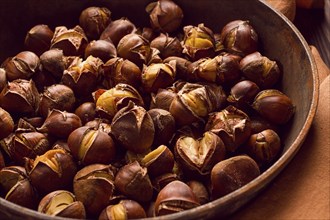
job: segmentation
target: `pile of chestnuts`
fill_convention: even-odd
[[[81,12],[78,25],[74,27],[59,26],[52,30],[45,24],[39,24],[29,29],[24,41],[25,49],[2,62],[0,70],[0,196],[9,201],[48,215],[74,218],[113,219],[129,219],[165,215],[193,208],[229,194],[257,177],[277,159],[282,149],[280,130],[292,117],[295,111],[295,106],[288,96],[278,90],[282,75],[279,63],[262,55],[257,33],[250,21],[238,20],[231,21],[220,30],[212,30],[204,24],[182,26],[184,15],[181,7],[171,0],[160,0],[145,7],[150,19],[150,26],[138,27],[127,18],[112,20],[110,9],[102,7],[89,7]]]

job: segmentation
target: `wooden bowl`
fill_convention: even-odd
[[[243,187],[223,197],[193,209],[157,218],[158,219],[206,219],[227,216],[236,211],[264,188],[282,171],[295,155],[304,141],[311,125],[317,108],[318,92],[319,87],[316,67],[308,46],[305,40],[293,24],[285,17],[272,9],[261,1],[255,0],[202,0],[195,1],[187,0],[177,0],[176,2],[181,6],[184,12],[184,24],[194,24],[203,23],[216,32],[220,32],[221,28],[228,22],[235,19],[245,19],[250,20],[259,35],[263,49],[262,53],[272,59],[280,62],[284,74],[281,85],[281,90],[291,98],[296,106],[296,112],[293,118],[285,128],[283,137],[284,149],[282,154],[277,161],[257,178]],[[85,0],[75,0],[71,1],[63,0],[50,1],[38,0],[29,0],[23,1],[13,0],[0,1],[0,63],[8,56],[13,56],[23,48],[24,36],[31,27],[37,24],[47,24],[53,28],[60,25],[71,27],[78,23],[78,18],[81,11],[88,6],[107,6],[112,12],[112,18],[119,18],[125,15],[139,27],[143,25],[148,26],[150,22],[144,8],[151,0],[95,0],[91,1]],[[57,217],[50,217],[14,204],[0,198],[0,214],[10,219],[62,219]]]

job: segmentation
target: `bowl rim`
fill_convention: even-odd
[[[315,116],[317,109],[319,97],[319,80],[318,73],[315,61],[308,44],[301,33],[291,21],[284,15],[273,8],[263,0],[256,0],[268,8],[286,23],[297,37],[304,50],[311,65],[311,69],[313,81],[312,83],[313,87],[311,105],[304,124],[303,125],[301,130],[294,141],[275,163],[264,171],[256,178],[247,184],[227,195],[192,209],[183,211],[176,213],[163,216],[152,217],[148,217],[147,220],[164,219],[168,220],[171,219],[186,219],[195,215],[200,212],[208,213],[206,211],[229,202],[235,203],[234,201],[244,200],[248,195],[249,199],[242,204],[236,207],[235,208],[234,212],[247,202],[254,197],[280,174],[287,165],[292,161],[304,142],[307,136]],[[28,208],[26,208],[6,200],[0,197],[0,207],[5,209],[2,211],[10,210],[9,214],[11,215],[13,210],[24,213],[26,219],[64,220],[68,218],[47,215]]]

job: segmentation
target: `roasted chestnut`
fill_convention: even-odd
[[[74,113],[81,119],[82,125],[84,125],[88,122],[94,120],[96,116],[96,106],[94,102],[85,102],[83,103],[77,107]]]
[[[200,204],[194,193],[190,187],[181,181],[176,180],[169,183],[158,193],[155,204],[155,214],[156,216],[160,216],[174,213],[194,208],[200,205]]]
[[[149,176],[147,172],[147,168],[143,167],[136,161],[128,164],[120,168],[117,173],[115,177],[115,184],[116,188],[119,192],[132,199],[141,202],[147,202],[151,200],[153,193],[153,188]]]
[[[6,137],[11,133],[14,131],[14,122],[11,116],[7,111],[2,108],[0,108],[0,140]]]
[[[100,59],[104,62],[106,62],[110,59],[116,57],[117,55],[116,47],[111,42],[104,40],[95,40],[90,42],[88,42],[90,43],[86,46],[84,55],[86,60],[89,56],[91,56],[96,57]]]
[[[82,219],[86,218],[86,213],[85,208],[82,202],[76,200],[76,198],[74,194],[69,191],[63,190],[56,190],[44,196],[41,200],[38,206],[38,212],[44,213],[51,216],[55,216],[71,218],[77,218]]]
[[[189,187],[190,187],[197,198],[199,203],[202,205],[205,204],[210,201],[210,197],[209,194],[207,187],[201,182],[196,180],[191,180],[186,183]]]
[[[42,24],[38,24],[31,28],[28,32],[25,37],[24,44],[26,49],[33,52],[37,55],[39,56],[50,48],[51,40],[53,36],[54,32],[47,26],[49,25]]]
[[[161,33],[158,37],[154,38],[150,43],[150,46],[159,50],[161,58],[164,59],[171,56],[181,57],[183,48],[178,38],[176,37],[171,37],[167,34]]]
[[[253,102],[255,96],[259,93],[260,89],[258,85],[255,83],[249,80],[244,80],[237,83],[232,87],[230,91],[230,95],[227,97],[227,101],[236,107],[245,109],[248,106]]]
[[[211,199],[214,200],[221,197],[226,195],[238,189],[247,184],[254,179],[260,175],[260,171],[258,165],[253,159],[248,156],[244,155],[234,156],[227,159],[219,162],[212,168],[211,175]]]
[[[95,7],[89,7],[83,10],[80,15],[79,19],[79,23],[80,25],[84,30],[88,38],[93,39],[98,39],[104,30],[111,21],[111,12],[108,8],[102,7],[97,7],[93,6]]]
[[[67,68],[69,64],[71,59],[70,59],[63,54],[63,50],[55,48],[54,49],[48,50],[43,53],[40,57],[40,62],[42,66],[43,71],[45,71],[45,70],[50,73],[57,79],[61,79],[63,74],[63,71]]]

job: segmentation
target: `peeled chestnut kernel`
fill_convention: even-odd
[[[226,153],[226,149],[224,144],[220,138],[215,134],[211,132],[205,132],[202,138],[197,139],[197,140],[192,137],[187,136],[183,136],[178,139],[175,146],[174,151],[175,157],[177,162],[180,163],[187,172],[196,172],[201,175],[209,174],[213,166],[217,163],[225,158]]]
[[[85,59],[90,56],[96,57],[100,59],[104,62],[106,62],[110,59],[116,57],[117,55],[116,47],[111,42],[104,40],[95,40],[90,42],[88,42],[90,43],[86,46],[84,55]]]
[[[154,146],[158,146],[164,144],[168,144],[175,132],[175,120],[171,113],[163,109],[155,108],[154,109],[150,109],[148,112],[151,117],[152,118],[155,130],[155,136],[153,144]]]
[[[49,112],[54,109],[60,110],[63,111],[69,111],[67,112],[73,111],[76,100],[73,90],[69,87],[65,85],[59,84],[53,84],[45,89],[41,96],[38,110],[41,116],[45,118],[47,117]]]
[[[6,137],[14,131],[14,122],[11,116],[7,111],[2,108],[0,108],[0,140]]]
[[[39,57],[34,53],[30,51],[22,51],[13,57],[7,62],[5,66],[6,74],[8,80],[11,81],[18,79],[24,79],[28,80],[31,79],[32,75],[36,73],[39,69],[40,61]]]
[[[240,68],[244,76],[248,79],[256,83],[259,87],[264,89],[273,87],[279,80],[281,73],[276,61],[271,61],[268,57],[262,56],[259,52],[255,52],[253,53],[248,55],[243,58],[240,62]]]
[[[192,180],[186,183],[189,187],[190,187],[197,198],[199,203],[202,205],[205,204],[210,201],[210,198],[209,193],[206,187],[202,182],[196,180]]]
[[[200,121],[210,113],[214,111],[224,105],[226,96],[224,91],[221,86],[219,86],[212,84],[202,84],[186,83],[180,90],[177,95],[173,100],[170,106],[169,111],[173,116],[176,120],[176,123],[180,126],[186,125],[190,124],[194,122]]]
[[[130,60],[141,68],[143,65],[148,63],[150,59],[152,51],[150,47],[150,45],[148,41],[140,35],[136,34],[137,33],[132,33],[126,35],[122,37],[117,46],[117,53],[119,57]]]
[[[286,95],[280,91],[275,89],[270,89],[268,90],[263,90],[259,92],[255,98],[253,103],[252,106],[261,116],[272,123],[279,125],[287,123],[292,117],[295,111],[295,107],[291,99]]]
[[[27,159],[26,165],[26,169],[30,179],[33,185],[37,190],[41,194],[46,194],[56,190],[63,189],[70,189],[72,185],[73,178],[77,171],[77,166],[74,161],[71,155],[63,149],[60,148],[48,150],[45,154],[38,156],[34,159]]]
[[[36,128],[39,132],[43,132],[58,138],[62,138],[64,139],[68,137],[72,131],[73,131],[77,128],[81,127],[82,125],[80,118],[75,114],[70,112],[62,111],[55,109],[53,109],[48,115],[43,124],[40,128]]]
[[[73,155],[77,161],[83,165],[87,165],[96,163],[109,164],[115,157],[116,150],[115,145],[110,135],[103,131],[99,129],[95,129],[87,126],[83,126],[76,129],[69,135],[67,143],[70,150]]]
[[[161,175],[165,173],[169,173],[172,171],[174,164],[174,157],[171,151],[168,147],[164,145],[160,145],[160,146],[146,155],[145,155],[141,161],[141,164],[145,167],[147,167],[148,173],[151,176],[157,176]]]
[[[53,36],[53,31],[47,26],[49,25],[42,24],[38,24],[40,25],[36,25],[29,30],[25,37],[24,45],[26,49],[35,53],[39,56],[50,48],[51,40]]]
[[[93,6],[95,7],[89,7],[83,10],[80,15],[79,19],[79,23],[80,25],[84,30],[86,34],[89,39],[98,39],[104,30],[111,21],[111,12],[108,8],[102,7],[97,7]]]
[[[159,50],[160,52],[160,57],[164,59],[171,56],[181,57],[183,48],[178,38],[176,37],[171,37],[167,34],[161,33],[158,37],[154,38],[150,43],[150,46]]]
[[[65,70],[64,70],[62,78],[62,83],[69,87],[73,90],[75,95],[79,97],[91,95],[90,94],[97,89],[96,88],[98,80],[101,75],[101,67],[103,64],[102,60],[96,57],[90,56],[85,60],[79,59],[77,63],[74,63]]]
[[[211,194],[212,200],[219,198],[228,194],[242,187],[260,175],[260,171],[258,165],[253,159],[248,156],[244,155],[234,156],[222,161],[218,163],[212,168],[211,175]]]
[[[148,5],[147,4],[146,10],[149,14],[151,27],[156,30],[158,30],[162,32],[168,33],[176,31],[180,26],[183,18],[183,12],[181,8],[174,1],[170,0],[158,0],[157,2],[153,2]]]
[[[77,107],[74,113],[81,119],[82,125],[84,125],[88,122],[94,120],[96,116],[96,106],[94,102],[85,102],[83,103]]]
[[[144,102],[138,91],[133,87],[127,84],[119,83],[114,87],[101,93],[98,97],[95,97],[96,101],[96,111],[104,117],[113,119],[112,118],[118,111],[119,110],[124,107],[131,101],[138,105],[144,106]]]
[[[86,215],[85,208],[82,202],[76,200],[76,198],[74,194],[69,191],[63,190],[57,190],[48,194],[42,198],[38,206],[38,212],[39,212],[52,216],[57,216],[61,217],[82,219],[86,218]]]
[[[176,62],[176,75],[178,79],[180,79],[184,80],[188,82],[196,82],[197,80],[197,75],[193,75],[193,74],[189,69],[190,64],[191,66],[191,61],[188,60],[184,58],[175,56],[170,56],[163,60],[164,63],[168,63],[173,60],[177,61]]]
[[[237,60],[233,55],[226,53],[228,54],[219,55],[213,58],[209,58],[203,59],[196,61],[197,65],[192,64],[192,73],[197,72],[196,75],[202,80],[209,82],[214,82],[218,84],[225,85],[229,85],[233,84],[239,80],[241,76],[241,74]]]
[[[114,184],[114,176],[115,176],[113,167],[110,165],[96,164],[85,166],[85,167],[78,171],[74,177],[73,184],[73,192],[77,200],[82,202],[84,205],[86,210],[87,216],[96,218],[101,212],[105,208],[106,208],[114,194],[115,187]]]
[[[39,105],[40,98],[39,93],[33,81],[31,80],[18,79],[11,82],[8,82],[5,88],[1,91],[0,96],[0,107],[11,113],[21,114],[25,116],[34,115],[36,112]]]
[[[246,55],[254,52],[257,51],[258,47],[258,36],[254,28],[250,25],[249,21],[238,20],[234,20],[226,24],[221,31],[221,39],[225,49],[235,54],[242,56],[246,56]]]
[[[137,202],[133,200],[129,200],[125,199],[124,200],[120,200],[119,203],[112,205],[107,206],[101,213],[98,219],[101,220],[112,220],[121,219],[125,220],[128,219],[132,219],[147,218],[146,213],[143,207]]]
[[[38,155],[41,155],[45,153],[50,148],[50,144],[48,139],[46,135],[42,133],[34,131],[29,132],[22,129],[17,129],[12,137],[9,145],[8,148],[9,153],[12,160],[21,165],[24,165],[25,159],[23,158],[27,157],[33,159]]]
[[[117,142],[126,149],[132,151],[136,153],[142,153],[148,150],[151,146],[153,142],[154,138],[155,131],[153,121],[151,117],[148,113],[143,107],[135,105],[132,101],[127,106],[117,112],[112,121],[111,126],[111,131]]]
[[[138,88],[140,86],[141,82],[141,71],[139,67],[134,63],[129,60],[117,57],[109,60],[103,65],[104,76],[104,80],[103,83],[105,87],[105,88],[109,89],[120,83],[128,84],[134,87],[134,88]]]
[[[63,50],[55,48],[54,49],[48,50],[43,53],[40,57],[40,62],[42,66],[42,69],[47,71],[53,75],[56,79],[61,79],[63,74],[63,71],[67,68],[68,62],[68,58],[64,56],[63,51]]]
[[[63,50],[63,54],[66,56],[79,56],[83,55],[85,48],[87,44],[88,40],[83,29],[79,26],[78,25],[71,29],[69,29],[64,26],[59,26],[55,28],[55,31],[53,37],[51,41],[51,49],[56,48]]]
[[[155,206],[155,214],[156,216],[160,216],[174,213],[194,208],[200,205],[195,195],[189,186],[182,182],[177,180],[175,180],[166,185],[158,194],[156,199]]]
[[[153,192],[153,188],[147,172],[147,168],[143,167],[136,161],[128,164],[120,168],[117,173],[115,177],[115,184],[116,188],[119,192],[132,199],[141,202],[149,202],[152,198]]]
[[[251,135],[251,125],[250,120],[248,115],[242,111],[231,105],[219,112],[215,112],[210,114],[205,128],[206,131],[210,131],[218,135],[224,143],[226,147],[226,151],[231,153],[236,151],[240,145],[244,143]]]
[[[105,28],[100,37],[101,40],[106,40],[110,41],[116,46],[117,46],[121,38],[123,38],[125,35],[133,33],[136,31],[136,27],[135,26],[128,18],[124,17],[121,18],[116,20],[115,20],[108,24],[109,25]]]
[[[256,161],[260,168],[269,165],[278,155],[281,149],[281,142],[280,138],[276,132],[270,129],[268,129],[255,134],[251,135],[249,139],[245,145],[245,150],[248,155]]]
[[[21,206],[32,209],[36,209],[38,198],[37,193],[30,182],[28,176],[25,171],[24,167],[18,166],[8,166],[0,169],[0,194],[4,199]]]
[[[212,30],[207,27],[202,23],[197,26],[191,26],[193,25],[185,26],[184,28],[183,53],[187,54],[193,62],[194,61],[195,61],[202,58],[211,57],[214,55],[215,51],[215,42],[214,35],[212,31]]]
[[[174,60],[169,63],[155,63],[151,64],[148,66],[144,66],[142,73],[142,86],[146,92],[156,92],[161,88],[165,88],[171,85],[172,85],[175,80],[175,76],[176,68],[175,70],[176,65]]]

